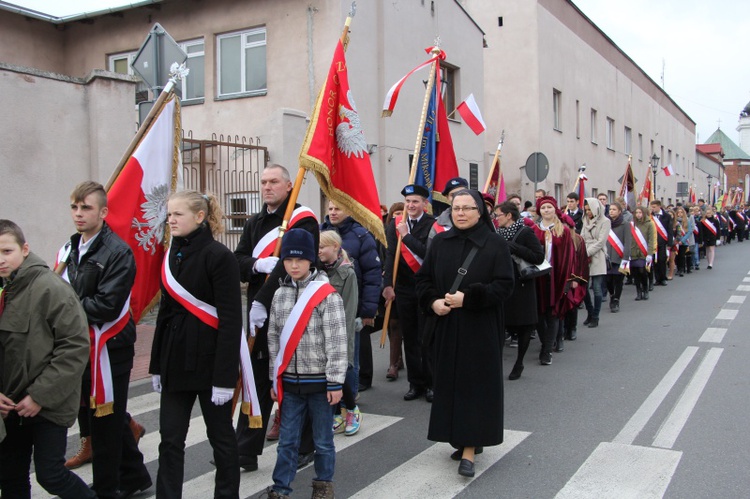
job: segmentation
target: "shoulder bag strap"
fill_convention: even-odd
[[[467,270],[475,256],[478,251],[478,247],[473,245],[466,258],[461,266],[457,271],[457,275],[449,292],[449,294],[453,294],[457,291],[459,286],[467,272]]]

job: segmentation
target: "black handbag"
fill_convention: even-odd
[[[541,264],[532,264],[516,255],[510,255],[515,264],[519,276],[521,280],[527,280],[536,278],[550,273],[552,269],[551,264],[544,259]],[[516,232],[511,241],[515,242],[520,230]]]

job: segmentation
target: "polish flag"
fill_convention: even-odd
[[[142,314],[149,308],[160,289],[161,264],[164,257],[164,233],[166,225],[167,199],[170,193],[175,190],[180,158],[178,131],[175,127],[180,113],[178,100],[173,97],[168,99],[151,123],[138,145],[108,190],[108,202],[109,210],[106,221],[114,232],[132,248],[136,263],[136,276],[130,304],[134,322],[138,322]]]
[[[664,175],[668,177],[673,175],[675,173],[671,164],[670,164],[663,168]]]
[[[486,125],[482,117],[478,106],[472,93],[467,97],[465,101],[458,105],[456,109],[466,123],[477,136],[486,130]]]

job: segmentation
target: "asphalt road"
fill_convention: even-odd
[[[578,341],[566,343],[565,351],[555,355],[551,367],[538,364],[539,343],[533,340],[520,381],[506,381],[517,349],[504,349],[506,442],[477,456],[477,478],[460,478],[447,446],[425,439],[430,406],[424,399],[406,402],[401,398],[408,388],[404,371],[397,382],[386,382],[387,350],[378,349],[379,334],[372,335],[376,368],[375,386],[361,395],[360,406],[365,418],[360,433],[354,437],[336,436],[337,456],[335,489],[337,497],[379,497],[576,498],[593,497],[750,498],[748,415],[748,369],[750,305],[743,303],[750,292],[750,242],[718,248],[713,271],[702,260],[700,272],[672,280],[666,288],[657,287],[648,302],[634,302],[635,287],[625,286],[620,313],[611,314],[605,304],[598,329],[579,326]],[[212,497],[213,478],[210,448],[196,407],[187,450],[184,498]],[[151,391],[150,382],[138,382],[131,386],[130,409],[149,430],[141,445],[155,479],[157,469],[158,423],[158,399]],[[276,448],[267,447],[257,472],[242,474],[242,497],[254,497],[270,483]],[[293,497],[309,497],[314,470],[309,466],[297,475]],[[69,435],[69,455],[78,448],[76,428]],[[91,469],[89,464],[78,471],[91,482]],[[36,485],[34,497],[46,497]],[[151,497],[153,489],[140,497]]]

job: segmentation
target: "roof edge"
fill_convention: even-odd
[[[162,3],[164,0],[142,0],[126,4],[119,7],[114,7],[67,16],[55,16],[0,0],[0,10],[7,11],[19,15],[48,22],[52,24],[58,25],[80,20],[92,18],[145,6]]]

